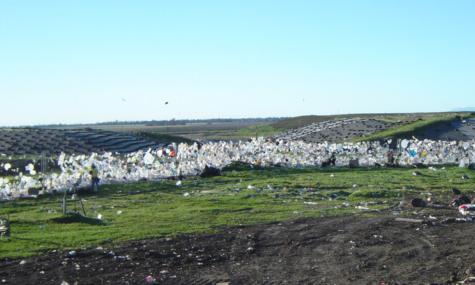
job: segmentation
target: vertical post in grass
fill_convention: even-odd
[[[64,191],[64,193],[62,203],[62,209],[63,215],[66,215],[67,209],[66,201],[67,191]]]

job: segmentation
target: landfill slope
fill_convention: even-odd
[[[51,155],[58,154],[62,152],[74,154],[82,154],[106,152],[128,153],[140,150],[159,147],[161,145],[155,141],[130,135],[123,133],[90,129],[73,129],[69,130],[55,129],[31,128],[0,128],[0,154],[17,156],[20,155],[37,155],[44,152]]]
[[[337,142],[348,141],[352,139],[366,136],[376,132],[385,130],[395,125],[396,124],[373,119],[355,118],[351,118],[349,119],[344,119],[330,120],[318,122],[302,127],[289,130],[273,137],[277,139],[290,140],[301,140],[307,142],[322,142],[326,141],[331,142]]]
[[[301,140],[307,142],[340,142],[356,140],[363,141],[366,139],[374,140],[374,136],[396,128],[395,133],[387,136],[397,139],[410,139],[414,137],[422,140],[427,139],[433,140],[454,141],[467,141],[475,139],[475,118],[461,119],[455,116],[451,119],[442,119],[427,123],[426,126],[414,128],[414,130],[400,132],[398,128],[407,125],[416,124],[420,121],[403,121],[391,122],[380,120],[360,117],[338,119],[326,120],[312,123],[302,127],[294,128],[273,136],[274,139],[293,140]]]
[[[458,141],[466,141],[475,139],[475,118],[470,118],[465,120],[455,120],[448,122],[442,122],[421,130],[413,135],[418,138],[425,139],[437,140]]]
[[[473,275],[475,271],[475,261],[473,237],[473,225],[457,224],[434,226],[410,223],[396,222],[393,217],[366,218],[359,216],[329,218],[311,218],[272,224],[221,229],[217,234],[182,235],[172,239],[158,239],[133,242],[120,247],[83,250],[68,256],[68,252],[56,252],[27,259],[21,265],[19,260],[4,260],[0,262],[0,279],[8,280],[9,284],[60,284],[65,281],[71,284],[78,280],[83,284],[144,284],[147,276],[155,278],[158,284],[231,284],[381,284],[440,284],[452,284]]]

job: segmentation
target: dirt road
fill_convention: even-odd
[[[351,217],[306,219],[275,224],[260,225],[238,228],[223,229],[217,234],[180,236],[174,239],[162,239],[133,242],[119,248],[80,250],[73,252],[53,253],[25,260],[26,264],[20,265],[20,260],[2,261],[0,267],[0,279],[5,284],[60,284],[64,281],[80,284],[147,284],[144,279],[149,275],[157,279],[157,284],[227,284],[378,284],[383,281],[387,284],[452,284],[475,274],[475,224],[456,224],[433,226],[396,222],[393,217],[373,218]]]

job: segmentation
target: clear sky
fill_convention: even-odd
[[[288,0],[190,1],[100,0],[56,0],[0,0],[0,125],[18,125],[48,123],[72,123],[123,120],[222,118],[284,116],[345,113],[439,111],[475,106],[475,0],[402,0],[346,1]]]

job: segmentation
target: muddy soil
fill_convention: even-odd
[[[182,235],[173,239],[159,239],[132,242],[116,248],[100,248],[67,252],[54,252],[24,260],[4,260],[0,262],[0,283],[5,284],[61,284],[64,280],[70,284],[137,284],[146,284],[145,277],[150,275],[157,279],[157,284],[245,284],[379,284],[383,281],[387,284],[452,284],[475,274],[475,224],[452,224],[435,226],[394,221],[394,217],[366,218],[353,216],[349,217],[304,219],[280,223],[223,229],[216,234]]]

